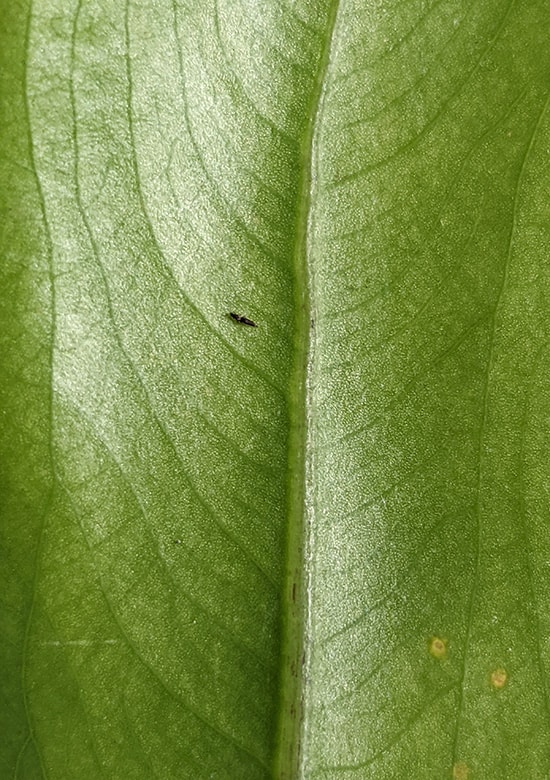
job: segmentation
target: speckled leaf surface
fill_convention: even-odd
[[[0,248],[0,321],[1,777],[19,779],[170,778],[400,780],[544,780],[550,776],[550,79],[550,8],[545,0],[127,0],[44,0],[4,3],[0,31]],[[229,317],[230,311],[253,321],[257,328]]]

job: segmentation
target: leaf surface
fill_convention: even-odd
[[[2,719],[1,776],[20,778],[419,778],[547,778],[550,772],[549,382],[550,114],[548,108],[550,11],[545,3],[446,0],[257,2],[138,0],[36,0],[4,7],[1,53],[1,373]]]

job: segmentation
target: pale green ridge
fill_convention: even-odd
[[[297,213],[293,262],[294,280],[294,309],[293,362],[289,398],[289,424],[288,457],[286,578],[283,602],[283,624],[278,735],[274,766],[274,777],[287,780],[301,775],[303,730],[306,726],[303,709],[304,688],[307,684],[308,671],[309,579],[309,560],[311,553],[311,487],[308,483],[310,478],[310,407],[312,355],[315,341],[315,319],[310,300],[310,290],[313,284],[309,260],[311,234],[314,229],[312,222],[312,206],[314,174],[314,143],[322,97],[329,67],[332,39],[337,17],[338,0],[333,0],[328,6],[324,28],[324,43],[321,49],[300,151],[300,181],[297,194]]]

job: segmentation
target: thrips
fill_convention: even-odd
[[[229,315],[232,319],[239,323],[253,327],[257,327],[257,324],[253,321],[245,316],[239,315],[233,312],[230,312]]]

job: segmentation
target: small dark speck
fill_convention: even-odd
[[[230,312],[229,315],[232,319],[239,323],[253,327],[257,327],[256,323],[250,319],[244,316],[237,314],[233,312]]]
[[[182,540],[180,539],[174,539],[174,544],[180,545],[181,543],[182,545]]]

